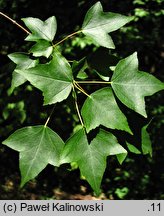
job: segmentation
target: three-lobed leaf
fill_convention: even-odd
[[[25,24],[29,29],[31,32],[32,33],[28,35],[25,40],[30,41],[36,41],[42,39],[43,39],[47,41],[52,42],[56,33],[57,28],[57,24],[55,16],[51,16],[53,17],[49,17],[47,20],[43,21],[37,18],[30,17],[22,19]]]
[[[115,13],[107,12],[103,12],[103,10],[102,6],[100,2],[98,2],[92,6],[88,11],[86,15],[82,26],[82,33],[89,37],[94,41],[100,45],[107,48],[115,48],[112,38],[107,34],[114,31],[118,29],[127,23],[131,21],[131,18],[126,16]]]
[[[8,55],[9,58],[17,65],[14,71],[13,70],[12,78],[11,89],[12,91],[17,87],[23,84],[27,81],[25,77],[16,72],[16,70],[21,70],[28,69],[34,67],[38,64],[38,60],[34,60],[29,58],[29,55],[24,53],[19,53],[20,52],[16,53],[13,53]]]
[[[34,178],[49,164],[56,166],[60,166],[60,158],[61,152],[64,146],[64,142],[62,140],[54,131],[49,128],[42,125],[38,126],[31,126],[22,128],[16,131],[11,135],[4,141],[3,140],[3,144],[15,150],[20,152],[20,169],[22,178],[21,179],[21,185],[22,187],[25,183]]]
[[[138,70],[138,61],[137,54],[136,52],[121,61],[119,61],[119,62],[116,66],[114,73],[112,77],[112,87],[116,95],[123,104],[124,104],[131,109],[147,118],[147,115],[145,109],[145,104],[144,97],[146,96],[150,96],[159,91],[163,89],[164,89],[164,84],[159,80],[153,76],[145,72],[142,72]]]
[[[48,63],[44,64],[40,64],[33,68],[31,68],[27,70],[16,70],[19,74],[23,75],[30,83],[43,92],[44,98],[44,103],[45,105],[50,104],[57,103],[55,102],[60,102],[68,97],[71,91],[72,87],[72,72],[71,67],[65,58],[56,50],[55,50],[53,54],[53,56],[52,60]]]
[[[81,111],[82,115],[86,128],[87,132],[101,125],[113,129],[123,130],[128,132],[131,133],[127,120],[124,114],[122,113],[117,104],[112,91],[110,87],[105,87],[91,94],[85,101]]]
[[[100,192],[100,186],[102,179],[106,166],[106,157],[110,155],[120,155],[122,154],[126,156],[127,155],[127,151],[119,144],[115,136],[110,133],[103,130],[101,130],[89,145],[84,129],[81,129],[76,133],[67,141],[61,156],[61,162],[59,163],[64,163],[77,162],[78,165],[80,169],[82,175],[84,176],[96,193],[98,195]]]

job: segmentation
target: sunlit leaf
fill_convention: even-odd
[[[26,38],[27,41],[36,41],[42,39],[52,42],[56,33],[57,28],[57,24],[55,16],[53,16],[44,21],[40,20],[41,19],[31,17],[25,18],[22,19],[25,24],[29,29],[32,32]]]
[[[152,95],[157,92],[163,89],[164,89],[164,84],[159,80],[153,76],[145,72],[142,72],[138,70],[138,61],[137,54],[135,51],[135,53],[120,61],[119,62],[116,67],[114,73],[112,77],[112,87],[116,95],[122,103],[123,103],[128,107],[133,110],[139,113],[145,117],[147,117],[147,115],[145,109],[145,104],[144,97]]]
[[[115,13],[109,12],[103,12],[103,10],[102,6],[100,2],[98,2],[92,6],[88,11],[86,15],[82,26],[82,33],[89,37],[94,41],[100,45],[107,48],[115,48],[114,44],[112,40],[111,36],[108,35],[108,33],[112,32],[118,29],[127,23],[131,21],[131,18],[126,16]]]

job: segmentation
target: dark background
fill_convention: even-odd
[[[108,165],[102,183],[102,193],[99,199],[164,199],[164,152],[162,134],[163,118],[162,93],[160,92],[151,97],[146,98],[146,102],[148,115],[148,120],[154,117],[149,129],[153,147],[153,157],[130,154],[121,167],[114,157],[108,158]],[[162,20],[163,13],[162,8],[162,0],[102,0],[101,2],[105,11],[117,12],[126,15],[132,15],[135,17],[134,21],[124,27],[120,30],[111,34],[117,48],[111,52],[120,58],[125,57],[137,50],[140,64],[140,70],[149,72],[161,80],[163,80],[163,75],[164,41],[163,43],[164,34]],[[7,57],[7,54],[20,51],[26,51],[31,44],[24,42],[25,34],[23,31],[3,17],[0,17],[0,142],[7,138],[12,132],[19,128],[29,125],[44,124],[47,117],[51,110],[51,106],[42,107],[42,97],[41,92],[27,83],[17,88],[11,95],[9,90],[11,85],[12,71],[14,66]],[[89,185],[81,178],[78,168],[70,172],[67,166],[56,168],[49,166],[43,171],[39,175],[36,179],[29,182],[23,189],[19,189],[20,176],[19,169],[19,157],[18,153],[4,146],[0,145],[0,199],[94,199],[94,195]],[[51,0],[19,0],[0,0],[0,10],[23,25],[21,18],[28,17],[36,17],[44,20],[53,15],[57,17],[58,27],[57,34],[55,40],[58,41],[62,38],[78,29],[81,25],[87,10],[97,1],[91,0],[90,1],[84,0],[59,1]],[[49,126],[57,132],[65,140],[69,137],[72,132],[74,126],[78,125],[78,119],[73,104],[67,100],[56,106],[56,107]],[[61,47],[63,54],[68,58],[77,60],[93,51],[94,47],[88,42],[83,43],[82,39],[79,37],[75,39],[66,41]],[[129,115],[131,125],[136,135],[135,143],[140,142],[140,127],[148,122],[140,116],[131,112]],[[82,105],[84,99],[82,96],[79,103]]]

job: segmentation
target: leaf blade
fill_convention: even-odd
[[[73,80],[71,67],[65,58],[57,51],[56,50],[53,54],[53,58],[52,59],[49,63],[45,64],[41,64],[27,70],[15,70],[19,73],[25,77],[30,83],[43,92],[44,100],[44,105],[60,102],[68,97],[71,91],[72,87],[72,78]]]
[[[147,127],[150,125],[148,124],[144,126],[141,131],[141,146],[143,154],[149,154],[152,158],[152,145],[149,133],[147,131]]]
[[[21,182],[21,187],[27,182],[32,179],[36,177],[48,164],[51,164],[55,166],[59,166],[60,162],[60,155],[62,150],[64,146],[64,143],[60,137],[53,131],[49,128],[42,125],[38,125],[40,126],[31,126],[22,128],[16,131],[12,134],[4,141],[3,140],[3,144],[15,150],[20,152],[20,163],[21,177],[22,175]]]
[[[142,151],[138,150],[138,148],[137,148],[133,145],[127,142],[126,143],[129,151],[135,154],[141,154],[141,152]]]
[[[137,54],[136,52],[121,61],[119,61],[119,62],[116,66],[114,73],[112,77],[112,87],[116,95],[123,104],[124,104],[131,109],[147,118],[147,115],[145,109],[145,104],[144,97],[146,96],[150,96],[158,91],[163,90],[164,88],[164,84],[159,80],[153,76],[145,72],[142,72],[138,70],[138,61]]]
[[[33,56],[37,57],[44,56],[47,58],[51,55],[53,51],[53,47],[48,41],[44,40],[38,40],[36,44],[35,45],[31,47],[30,52],[34,53],[33,54]]]
[[[8,55],[9,58],[17,65],[14,71],[13,70],[12,78],[11,87],[11,91],[12,91],[19,86],[23,84],[27,81],[25,77],[16,72],[17,68],[18,70],[27,69],[34,67],[38,64],[38,60],[34,60],[29,58],[28,54],[24,53],[19,53],[19,52],[17,53],[13,53]]]
[[[109,128],[121,130],[124,130],[130,133],[132,133],[128,125],[127,119],[126,118],[119,108],[116,102],[113,94],[111,89],[109,87],[105,87],[95,92],[90,95],[90,98],[87,98],[83,106],[81,111],[84,122],[87,132],[99,126],[100,125],[102,125]]]
[[[88,36],[94,41],[100,45],[105,47],[108,48],[115,48],[114,44],[111,37],[107,34],[118,29],[127,23],[131,21],[131,18],[119,14],[108,12],[103,12],[103,10],[102,6],[100,2],[98,2],[92,6],[88,11],[84,19],[84,21],[82,25],[82,32],[87,36]]]
[[[22,19],[26,26],[30,29],[31,33],[31,34],[28,35],[25,40],[30,41],[36,41],[42,39],[46,40],[50,42],[53,40],[56,33],[57,28],[57,24],[55,16],[51,16],[53,17],[49,17],[47,20],[43,21],[37,18],[30,17]]]
[[[112,134],[103,130],[101,130],[89,145],[84,129],[82,129],[77,132],[67,141],[61,156],[61,163],[65,163],[76,162],[78,165],[80,169],[82,175],[84,176],[95,192],[98,196],[100,193],[100,187],[103,176],[106,166],[106,160],[107,156],[112,155],[121,155],[121,154],[125,156],[127,155],[127,151],[119,144],[115,136]]]

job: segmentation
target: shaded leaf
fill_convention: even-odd
[[[98,195],[100,192],[100,186],[102,179],[106,166],[106,158],[108,155],[127,154],[127,152],[118,142],[115,136],[110,133],[103,130],[100,130],[100,131],[97,135],[92,141],[90,145],[88,144],[87,137],[86,137],[84,129],[81,129],[76,133],[67,141],[63,151],[61,159],[61,163],[64,163],[77,162],[78,165],[80,169],[82,175],[84,176],[96,193]]]
[[[116,137],[111,133],[105,131],[101,129],[100,132],[93,141],[97,143],[95,147],[95,149],[97,145],[97,149],[99,152],[103,152],[103,154],[107,156],[110,155],[116,155],[117,158],[120,164],[122,164],[125,159],[127,155],[127,151],[119,144]],[[100,143],[106,143],[106,145],[105,146],[101,146]]]
[[[81,160],[82,156],[82,152],[84,153],[86,150],[88,146],[88,141],[83,128],[78,131],[71,137],[67,140],[66,144],[62,153],[61,159],[61,163],[66,163],[75,162]]]
[[[19,73],[25,77],[30,83],[43,92],[44,98],[44,103],[45,105],[54,103],[59,102],[67,98],[71,91],[72,87],[72,72],[71,67],[65,58],[57,51],[56,50],[53,54],[53,58],[52,59],[49,63],[45,64],[40,64],[33,68],[26,70],[15,70]]]
[[[24,53],[19,53],[19,52],[17,53],[13,53],[8,55],[9,58],[17,65],[14,71],[13,72],[12,76],[11,91],[12,91],[17,87],[23,84],[27,81],[25,77],[16,72],[17,68],[19,70],[32,68],[33,67],[37,65],[38,64],[38,60],[34,60],[29,58],[29,55]]]
[[[72,70],[75,78],[76,77],[80,79],[84,79],[88,77],[88,76],[85,71],[88,66],[86,59],[87,58],[83,58],[79,61],[75,61],[74,59],[72,66]]]
[[[22,19],[25,24],[29,29],[31,32],[32,33],[28,35],[25,40],[30,41],[36,41],[42,39],[52,42],[56,33],[57,28],[57,24],[55,16],[51,16],[53,17],[49,17],[47,20],[43,21],[37,18],[30,17]]]
[[[126,143],[129,151],[135,154],[141,154],[141,151],[137,150],[139,149],[137,148],[133,145],[127,142],[128,143]]]
[[[142,72],[138,70],[138,61],[137,54],[135,51],[135,53],[124,59],[120,61],[119,62],[116,67],[114,73],[112,77],[112,87],[116,95],[122,103],[123,103],[128,107],[133,110],[139,113],[145,117],[147,117],[147,115],[145,109],[145,103],[144,98],[145,96],[149,96],[163,89],[164,89],[164,84],[159,80],[153,76],[145,72]]]
[[[102,6],[100,2],[98,2],[92,6],[88,11],[86,15],[82,26],[82,33],[89,37],[94,41],[100,45],[107,48],[115,48],[114,44],[111,37],[107,34],[114,31],[118,29],[127,23],[131,21],[132,18],[122,15],[115,13],[107,12],[103,12],[103,10]]]
[[[47,58],[52,54],[53,48],[52,44],[50,44],[50,42],[43,40],[38,40],[36,44],[33,46],[32,47],[30,50],[31,53],[32,51],[33,55],[33,56],[37,57],[44,56]]]
[[[149,154],[152,158],[152,146],[150,137],[148,131],[147,133],[147,128],[149,124],[145,125],[142,129],[141,134],[141,145],[143,154]]]
[[[78,75],[77,73],[77,78],[83,80],[87,78],[88,78],[88,76],[86,72],[84,71],[79,71]]]
[[[91,94],[85,101],[81,111],[84,122],[87,132],[99,126],[100,125],[113,129],[124,130],[130,133],[131,133],[127,120],[124,114],[122,113],[117,104],[113,94],[111,88],[107,87],[99,90]]]
[[[106,80],[104,81],[109,81],[110,78],[112,74],[111,73],[110,67],[113,66],[115,66],[118,62],[118,58],[115,56],[110,54],[108,50],[101,47],[88,57],[88,63],[91,68],[95,70],[95,71],[101,79]]]
[[[60,166],[60,155],[64,145],[64,143],[60,137],[53,131],[49,128],[41,125],[39,126],[31,126],[22,128],[16,131],[11,135],[4,141],[3,140],[3,144],[15,150],[20,152],[20,163],[21,177],[22,175],[21,181],[21,185],[22,187],[25,183],[34,178],[49,164],[56,166]]]

